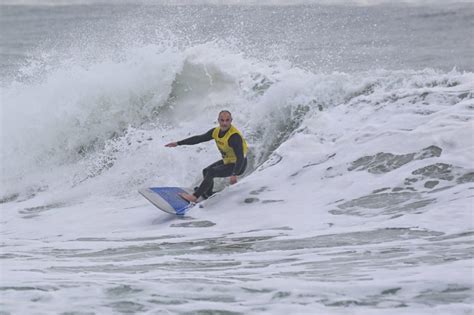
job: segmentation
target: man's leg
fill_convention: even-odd
[[[194,193],[190,195],[191,194],[184,193],[180,193],[180,196],[184,199],[190,202],[196,202],[198,198],[204,194],[209,191],[212,191],[213,185],[213,181],[212,177],[209,176],[210,171],[215,168],[221,166],[223,166],[223,160],[219,160],[206,167],[203,171],[203,180],[199,187],[196,187]]]
[[[215,162],[204,169],[203,170],[203,179],[205,179],[209,171],[210,170],[216,167],[223,165],[223,160],[218,160],[220,161]],[[214,182],[212,179],[209,184],[209,181],[207,184],[208,188],[200,195],[204,197],[205,198],[206,198],[212,195],[213,185],[214,187]],[[200,187],[196,187],[195,192],[197,192]],[[200,186],[203,185],[202,182]]]
[[[199,197],[207,193],[212,192],[214,182],[214,178],[219,177],[227,177],[231,175],[234,167],[234,163],[228,164],[223,164],[222,160],[215,163],[203,170],[204,179],[198,189],[194,192],[194,196]]]

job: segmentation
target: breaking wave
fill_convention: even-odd
[[[199,155],[193,147],[182,150],[180,154],[171,153],[162,146],[167,141],[180,139],[192,134],[202,133],[215,124],[216,113],[225,108],[233,112],[236,125],[245,133],[250,145],[250,173],[271,157],[275,150],[296,133],[309,133],[323,143],[335,141],[336,135],[328,133],[327,126],[311,124],[318,117],[325,117],[329,111],[333,117],[343,117],[350,132],[358,132],[362,126],[352,126],[348,116],[354,115],[353,108],[359,108],[359,114],[366,112],[375,115],[384,109],[404,119],[408,112],[414,115],[431,115],[467,100],[472,100],[473,74],[454,71],[446,73],[429,69],[421,71],[376,71],[352,74],[340,73],[320,74],[301,69],[283,61],[278,62],[260,61],[222,47],[214,42],[181,49],[167,45],[149,45],[130,49],[120,61],[103,60],[85,65],[69,64],[42,74],[33,80],[17,81],[3,88],[2,133],[2,183],[3,199],[13,196],[32,196],[51,187],[76,187],[98,177],[102,183],[116,182],[117,192],[132,191],[144,184],[155,182],[184,185],[191,180],[198,180],[199,171],[193,166],[197,159],[212,163],[216,156],[213,146],[198,145]],[[379,126],[372,126],[374,133],[385,134],[390,127],[383,125],[383,118]],[[407,129],[421,126],[411,126],[407,120]]]

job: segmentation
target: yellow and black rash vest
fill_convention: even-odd
[[[242,139],[242,143],[244,159],[247,155],[248,148],[246,142],[240,131],[231,125],[230,129],[226,131],[223,137],[219,137],[220,127],[215,128],[212,133],[212,137],[215,141],[218,148],[221,153],[223,158],[224,164],[236,163],[237,157],[233,149],[229,144],[229,138],[235,133],[239,134]]]

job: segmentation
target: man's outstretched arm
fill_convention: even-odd
[[[165,145],[167,147],[175,147],[179,145],[193,145],[204,142],[212,140],[212,133],[214,129],[214,128],[211,129],[202,135],[198,135],[187,138],[176,142],[172,142]]]

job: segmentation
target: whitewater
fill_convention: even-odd
[[[321,6],[257,7],[223,6],[136,7],[132,5],[40,6],[2,6],[2,24],[11,26],[2,43],[4,58],[1,90],[0,291],[0,314],[465,314],[473,314],[473,223],[474,141],[473,136],[474,78],[470,40],[459,42],[472,28],[473,5],[421,7],[402,6]],[[235,126],[243,133],[249,145],[249,167],[234,186],[226,178],[215,181],[219,193],[179,217],[159,211],[137,192],[139,188],[158,186],[194,187],[202,181],[202,169],[220,157],[213,142],[167,149],[164,144],[202,133],[217,125],[217,113],[224,109],[232,111]],[[399,37],[374,30],[372,43],[362,40],[381,18],[393,27],[397,18],[406,21],[397,27],[419,25],[410,36],[422,44],[437,25],[456,20],[445,35],[460,45],[446,55],[444,49],[415,49],[402,59],[396,59],[391,42],[379,35]],[[267,34],[266,27],[299,16],[307,34],[284,45],[268,42],[290,36]],[[211,22],[231,16],[240,35],[225,37]],[[113,19],[134,22],[133,32],[123,27],[115,35],[102,27]],[[347,48],[317,46],[326,39],[340,34]],[[333,28],[338,18],[346,22],[365,12],[355,23],[364,29]],[[15,47],[6,38],[21,29],[20,22],[26,30]],[[175,28],[164,28],[170,13],[182,23]],[[148,37],[138,37],[136,19],[141,19]],[[57,22],[66,23],[66,31],[58,31]],[[312,24],[332,32],[319,34]],[[43,29],[29,42],[36,26]],[[205,25],[210,28],[203,33],[193,33]],[[291,30],[300,30],[296,24],[286,26]]]

